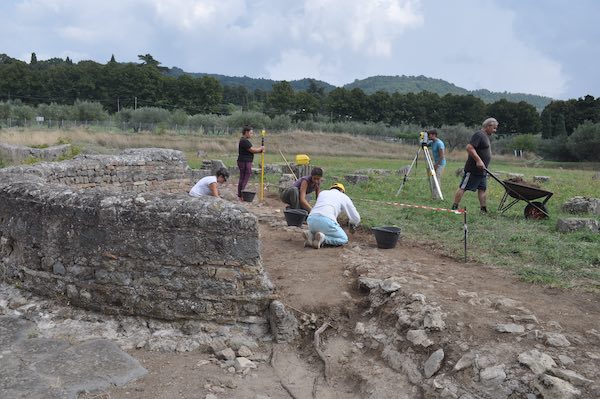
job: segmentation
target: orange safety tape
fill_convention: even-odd
[[[444,208],[433,207],[421,205],[417,205],[407,204],[395,202],[381,201],[366,199],[357,199],[360,201],[364,201],[380,203],[384,203],[384,204],[410,208],[425,209],[437,211],[442,211],[451,213],[456,214],[460,214],[467,213],[466,209],[461,209],[455,210]]]

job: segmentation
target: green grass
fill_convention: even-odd
[[[473,261],[507,268],[525,281],[545,285],[600,290],[600,234],[590,232],[558,233],[555,228],[558,218],[574,216],[562,212],[561,206],[566,200],[575,196],[600,197],[600,181],[591,178],[600,168],[598,163],[573,164],[538,162],[494,156],[491,166],[492,172],[505,172],[522,173],[527,181],[531,182],[534,175],[550,176],[550,182],[540,184],[543,189],[555,193],[547,204],[550,216],[547,220],[533,221],[524,219],[523,212],[526,202],[520,201],[502,215],[496,211],[505,189],[493,179],[488,179],[488,215],[480,215],[476,193],[466,192],[461,204],[468,210],[468,259]],[[449,153],[450,160],[443,178],[444,201],[432,201],[426,176],[425,163],[422,156],[400,195],[395,195],[402,182],[402,176],[395,173],[399,169],[409,165],[417,149],[401,148],[388,143],[354,142],[347,145],[350,139],[344,135],[326,145],[320,142],[329,138],[310,134],[306,140],[301,133],[295,133],[293,142],[286,138],[275,148],[281,148],[290,163],[294,160],[290,153],[304,147],[311,158],[311,165],[323,167],[325,172],[325,187],[338,180],[345,184],[348,194],[354,201],[361,215],[363,229],[385,225],[396,225],[402,228],[402,235],[405,240],[430,246],[435,252],[463,260],[463,215],[386,205],[385,201],[450,208],[459,180],[454,171],[463,167],[466,153]],[[200,148],[208,153],[203,159],[221,159],[227,166],[235,166],[237,156],[237,134],[228,138],[196,137],[192,139],[169,135],[109,134],[61,131],[52,133],[53,137],[76,144],[74,152],[91,145],[111,146],[115,149],[150,146],[185,149],[190,168],[199,168],[203,160],[195,155]],[[350,185],[343,177],[360,169],[386,169],[392,172],[388,175],[374,175],[364,184]],[[265,164],[285,163],[277,151],[269,151],[265,156]],[[55,142],[47,131],[27,139],[32,141]],[[331,155],[331,150],[341,153],[362,154],[367,148],[372,156],[351,156]],[[276,185],[280,176],[267,174],[266,181]],[[253,167],[260,167],[260,155],[256,155]],[[392,160],[388,154],[409,154]]]
[[[509,268],[525,281],[554,286],[596,289],[600,286],[600,233],[582,232],[566,234],[557,232],[555,226],[559,218],[575,216],[562,213],[561,206],[566,200],[575,196],[599,197],[600,181],[591,179],[595,172],[581,170],[545,168],[530,168],[523,165],[496,162],[492,164],[491,170],[524,174],[525,181],[531,182],[534,175],[550,176],[550,182],[539,185],[544,189],[555,193],[547,204],[550,215],[549,219],[537,221],[524,219],[523,212],[527,202],[520,201],[502,215],[496,211],[505,189],[493,179],[489,178],[487,195],[489,214],[480,216],[476,193],[467,192],[460,204],[467,208],[468,234],[468,260]],[[430,245],[438,251],[458,259],[463,259],[463,217],[449,213],[387,205],[388,201],[410,204],[450,208],[460,178],[453,172],[463,166],[465,162],[449,162],[443,177],[443,201],[431,201],[424,161],[420,159],[399,196],[395,195],[402,182],[402,176],[395,173],[399,168],[410,164],[410,160],[360,159],[325,158],[313,160],[325,169],[328,182],[333,182],[332,175],[346,183],[343,176],[359,169],[371,168],[392,170],[392,174],[385,176],[373,175],[367,183],[356,185],[346,184],[347,193],[354,201],[363,219],[363,228],[385,225],[396,225],[401,227],[403,236],[409,240]]]
[[[558,219],[575,216],[562,212],[561,206],[566,200],[575,196],[600,197],[600,180],[592,180],[594,166],[587,170],[554,168],[546,166],[538,168],[528,167],[525,160],[519,163],[493,162],[491,166],[492,172],[522,173],[526,181],[531,182],[534,176],[542,175],[550,178],[549,182],[540,184],[541,188],[554,193],[547,204],[550,216],[547,220],[525,220],[523,212],[527,202],[519,201],[512,208],[501,214],[496,210],[506,189],[492,179],[488,179],[487,202],[490,214],[480,215],[477,193],[467,192],[460,205],[467,208],[468,239],[467,243],[469,260],[510,269],[524,281],[552,286],[600,289],[600,234],[591,232],[559,233],[555,227]],[[395,196],[404,176],[396,174],[397,170],[410,164],[411,159],[394,159],[319,156],[311,158],[311,165],[324,167],[326,186],[338,180],[344,183],[348,194],[353,200],[362,217],[362,229],[392,224],[401,227],[403,238],[415,242],[429,245],[436,251],[462,261],[464,253],[463,215],[403,207],[385,204],[391,202],[449,208],[460,179],[454,172],[464,166],[464,161],[449,162],[443,177],[443,201],[431,201],[424,160],[421,156],[399,196]],[[390,175],[372,175],[367,183],[355,185],[348,184],[344,178],[358,169],[389,169]],[[229,165],[235,165],[235,155],[214,156]],[[267,154],[265,163],[283,163],[282,159],[273,154]],[[276,183],[279,176],[265,175],[267,182]],[[260,156],[256,156],[254,166],[260,166]]]
[[[558,218],[574,217],[561,211],[561,206],[566,200],[575,196],[600,197],[600,180],[591,179],[600,165],[587,163],[584,170],[575,169],[576,165],[554,164],[547,162],[532,163],[526,160],[503,160],[493,159],[490,169],[503,179],[501,172],[521,173],[529,183],[537,175],[549,176],[550,182],[540,184],[541,188],[554,193],[547,205],[550,217],[540,221],[526,220],[523,214],[526,202],[520,201],[501,215],[497,210],[505,189],[493,179],[489,178],[487,192],[489,215],[480,215],[476,193],[467,192],[460,205],[467,208],[468,240],[468,260],[508,268],[524,281],[544,285],[599,290],[600,284],[600,233],[582,232],[566,234],[557,232],[555,228]],[[399,196],[395,195],[402,182],[403,176],[396,173],[398,169],[410,165],[412,159],[391,159],[371,157],[311,155],[311,165],[323,167],[325,172],[325,186],[339,180],[345,184],[348,194],[354,201],[361,215],[363,229],[385,225],[401,226],[403,238],[416,243],[426,244],[439,253],[463,260],[463,215],[394,206],[385,203],[392,202],[450,208],[460,179],[454,172],[464,166],[464,160],[448,162],[443,180],[444,201],[431,201],[424,159],[422,155]],[[388,169],[390,175],[372,175],[365,184],[349,185],[343,177],[361,169]],[[235,166],[237,154],[208,154],[205,159],[221,159],[226,165]],[[265,163],[284,163],[279,153],[266,153]],[[190,151],[186,155],[192,168],[199,168],[202,160]],[[276,184],[280,176],[264,175],[267,183]],[[260,167],[260,155],[256,155],[253,167]],[[286,154],[289,162],[294,160]]]

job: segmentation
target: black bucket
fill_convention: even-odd
[[[386,226],[382,227],[378,227],[372,228],[377,243],[377,247],[381,249],[390,249],[395,247],[399,238],[401,229],[399,227],[391,226]]]
[[[244,202],[252,202],[254,198],[256,193],[251,191],[242,191],[242,198]]]
[[[288,226],[295,226],[300,227],[306,219],[308,215],[307,211],[303,209],[285,209],[284,212],[285,218]]]

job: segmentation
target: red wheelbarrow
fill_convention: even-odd
[[[554,193],[548,191],[522,184],[513,181],[507,180],[502,181],[496,177],[493,173],[486,169],[487,173],[495,180],[505,188],[505,192],[499,204],[498,211],[503,213],[521,200],[525,201],[528,205],[524,208],[524,214],[525,218],[538,220],[548,218],[549,214],[545,205]],[[532,201],[537,199],[543,199],[543,201]],[[511,198],[509,202],[509,197]]]

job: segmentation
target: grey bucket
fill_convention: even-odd
[[[307,211],[303,209],[285,209],[284,212],[285,218],[288,226],[296,226],[300,227],[306,219],[308,215]]]
[[[381,249],[390,249],[395,247],[399,238],[401,230],[399,227],[393,226],[385,226],[379,227],[372,228],[377,243],[377,247]]]

